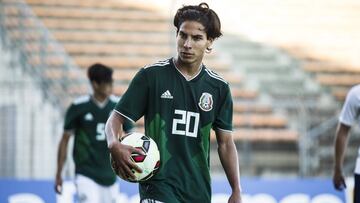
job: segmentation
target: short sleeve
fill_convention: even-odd
[[[123,125],[123,130],[126,134],[132,132],[132,131],[134,127],[134,123],[128,119],[125,119],[125,121]]]
[[[356,120],[358,118],[359,112],[360,98],[359,100],[360,95],[360,91],[359,90],[360,86],[355,86],[357,87],[352,88],[347,95],[346,99],[341,112],[339,119],[340,123],[344,124],[348,126],[351,126]]]
[[[228,85],[225,86],[227,87],[223,89],[225,90],[221,101],[220,106],[214,122],[213,127],[214,130],[218,129],[226,131],[232,131],[233,108],[233,103],[231,94],[230,89]]]
[[[76,107],[73,103],[67,110],[65,117],[64,124],[64,130],[67,131],[74,130],[77,126],[77,118]]]
[[[115,111],[120,114],[126,118],[131,120],[131,121],[135,122],[143,116],[146,110],[148,102],[148,93],[149,91],[148,82],[145,69],[143,68],[137,73],[131,82],[128,88],[115,107]]]

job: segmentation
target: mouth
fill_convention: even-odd
[[[180,52],[181,55],[185,57],[192,57],[194,54],[187,52]]]

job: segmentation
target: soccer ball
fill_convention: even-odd
[[[160,156],[159,151],[157,145],[154,140],[141,133],[133,132],[122,139],[121,143],[125,145],[129,145],[143,151],[144,155],[139,154],[134,152],[131,156],[131,160],[136,163],[137,166],[142,169],[142,173],[137,172],[133,168],[132,171],[136,177],[135,179],[129,178],[125,179],[126,181],[133,182],[138,182],[145,181],[151,178],[156,172],[159,168],[160,164]],[[115,164],[111,157],[111,165],[114,166]]]

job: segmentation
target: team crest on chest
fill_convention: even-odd
[[[213,106],[213,99],[211,94],[204,92],[201,96],[198,104],[200,108],[204,111],[208,111],[212,110]]]

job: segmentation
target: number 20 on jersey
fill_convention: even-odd
[[[198,129],[200,117],[200,114],[194,112],[181,110],[175,109],[174,115],[179,115],[180,118],[175,118],[173,119],[172,128],[172,134],[178,135],[182,135],[196,138],[198,133]],[[192,121],[195,124],[191,125]]]

